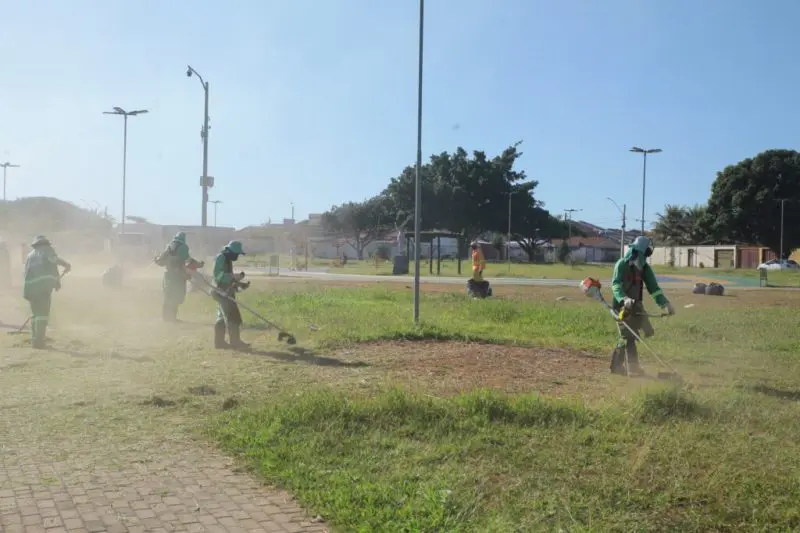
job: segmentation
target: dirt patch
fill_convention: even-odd
[[[199,385],[201,386],[189,387],[187,391],[191,394],[201,396],[209,396],[216,395],[217,391],[212,387],[205,385]]]
[[[142,405],[147,406],[151,406],[160,408],[167,407],[171,407],[176,405],[175,401],[163,398],[159,396],[154,396],[149,399],[142,402]]]
[[[551,396],[593,396],[609,385],[607,360],[591,354],[561,349],[551,349],[458,342],[404,342],[369,343],[349,349],[341,355],[351,358],[355,357],[375,367],[385,369],[390,380],[413,386],[420,386],[437,394],[448,395],[483,388],[505,391],[511,393],[539,393]]]
[[[230,397],[225,399],[221,407],[223,411],[227,411],[235,408],[239,406],[240,403],[238,399],[234,397]]]

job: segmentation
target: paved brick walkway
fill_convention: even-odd
[[[231,533],[324,532],[328,529],[324,523],[316,523],[284,492],[264,489],[248,474],[236,473],[230,461],[201,446],[186,444],[169,444],[169,456],[159,456],[155,462],[142,461],[140,455],[127,453],[118,459],[117,464],[98,464],[90,457],[49,458],[22,450],[3,449],[0,473],[0,531],[7,533],[144,533],[187,532]]]
[[[183,429],[171,429],[176,422],[163,412],[139,405],[143,392],[135,388],[156,379],[158,372],[149,364],[119,357],[63,352],[36,352],[21,345],[25,336],[6,336],[7,328],[0,328],[0,533],[161,533],[172,532],[247,533],[328,532],[327,524],[313,520],[287,493],[263,487],[255,477],[238,469],[234,461],[204,443],[191,439]],[[188,369],[197,367],[196,361],[185,361]]]

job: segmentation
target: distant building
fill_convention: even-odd
[[[545,255],[546,262],[557,262],[558,251],[564,241],[568,242],[571,254],[571,259],[576,262],[599,263],[609,263],[617,261],[620,257],[621,249],[620,243],[601,236],[592,236],[588,237],[573,237],[570,239],[553,239]]]

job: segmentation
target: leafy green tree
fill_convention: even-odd
[[[516,213],[512,204],[512,237],[527,254],[529,262],[533,262],[537,248],[542,241],[549,241],[553,239],[566,237],[567,233],[566,225],[560,220],[554,217],[546,210],[538,205],[534,207],[527,207]]]
[[[537,206],[531,191],[537,186],[537,181],[526,181],[525,172],[514,170],[514,163],[523,154],[517,149],[520,143],[516,143],[494,158],[489,158],[484,152],[475,151],[470,155],[461,146],[452,153],[444,152],[431,156],[430,160],[421,168],[420,177],[422,192],[421,217],[423,230],[445,229],[458,234],[460,258],[465,256],[469,241],[486,232],[503,233],[507,231],[508,199],[512,193],[512,201],[516,206],[512,212]],[[399,177],[392,179],[384,193],[393,204],[392,217],[396,220],[410,220],[414,215],[414,188],[415,168],[407,167]],[[516,192],[525,190],[526,194],[520,194]]]
[[[492,239],[492,245],[498,253],[498,257],[504,258],[506,249],[506,238],[502,235],[498,233],[494,233]]]
[[[658,244],[679,245],[692,245],[705,244],[713,240],[703,225],[706,214],[706,207],[698,205],[690,207],[667,204],[663,214],[658,214],[658,220],[653,229],[653,234]]]
[[[355,249],[358,259],[362,259],[364,248],[379,237],[381,233],[391,226],[391,207],[389,199],[384,196],[377,196],[361,202],[349,202],[332,208],[322,215],[322,225],[325,230],[335,234],[344,235],[348,243]]]
[[[568,240],[564,239],[566,240],[562,240],[557,251],[557,255],[558,261],[566,264],[568,262],[571,252],[570,246]]]
[[[781,250],[781,210],[780,199],[790,199],[785,203],[784,236],[783,249],[785,253],[800,246],[800,212],[794,199],[800,197],[800,153],[794,150],[774,149],[765,151],[753,157],[727,167],[717,174],[708,204],[706,215],[701,222],[701,227],[707,228],[715,241],[741,242],[765,245],[777,253]]]

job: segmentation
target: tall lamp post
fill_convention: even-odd
[[[506,251],[508,267],[508,271],[510,272],[511,268],[510,243],[511,241],[511,206],[512,206],[511,202],[512,196],[518,191],[510,191],[508,194],[508,226],[507,230]]]
[[[641,224],[641,231],[644,236],[645,230],[645,198],[646,180],[647,158],[647,154],[653,154],[662,152],[662,149],[658,148],[650,149],[643,149],[643,148],[634,146],[629,150],[634,153],[641,153],[643,156],[643,167],[642,190],[642,201]]]
[[[135,116],[148,113],[148,110],[144,109],[131,111],[126,111],[119,107],[113,107],[111,112],[102,112],[105,114],[123,116],[124,120],[123,147],[123,164],[122,187],[122,208],[121,229],[121,233],[125,234],[126,208],[126,170],[127,148],[127,124],[129,116]]]
[[[189,65],[187,65],[187,77],[192,77],[193,73],[199,79],[204,91],[204,121],[201,133],[201,137],[203,141],[203,167],[201,180],[202,194],[202,208],[201,223],[203,227],[207,226],[208,187],[213,187],[213,179],[208,177],[208,144],[209,122],[209,83],[203,80],[201,75]]]
[[[8,162],[3,162],[5,163],[0,164],[3,168],[3,199],[4,203],[7,200],[6,195],[6,174],[8,168],[19,168],[21,165],[12,164]]]
[[[415,249],[414,253],[415,259],[414,284],[414,308],[413,315],[415,324],[419,324],[420,300],[420,267],[421,245],[420,241],[421,207],[421,193],[420,172],[422,161],[422,105],[423,83],[423,48],[424,26],[424,0],[419,0],[419,9],[418,70],[418,100],[417,123],[417,153],[415,173],[415,190],[414,229]]]
[[[777,200],[781,203],[780,220],[780,253],[779,260],[780,270],[783,270],[784,266],[784,209],[787,198]]]
[[[217,208],[218,204],[223,203],[221,200],[212,200],[214,201],[210,201],[210,203],[214,204],[214,227],[217,227]]]
[[[622,221],[620,241],[620,257],[624,256],[625,237],[626,221],[626,204],[623,204],[621,209],[617,202],[610,197],[607,197],[608,200],[613,203],[618,210],[622,216]]]

